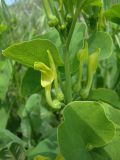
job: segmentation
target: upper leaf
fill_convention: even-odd
[[[113,44],[112,39],[109,34],[108,34],[104,32],[97,32],[91,36],[88,41],[89,52],[92,53],[99,48],[100,48],[100,53],[99,60],[102,60],[110,57],[112,53],[113,49]]]
[[[56,65],[59,66],[63,65],[62,64],[62,61],[58,53],[58,51],[56,47],[55,47],[53,43],[48,40],[42,39],[35,39],[37,40],[28,41],[17,44],[15,44],[2,51],[3,55],[4,55],[17,61],[23,64],[29,66],[27,67],[32,67],[34,66],[34,62],[39,61],[45,63],[47,65],[49,65],[49,61],[48,57],[47,50],[50,50],[51,52]]]

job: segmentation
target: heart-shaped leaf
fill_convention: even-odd
[[[111,56],[113,49],[113,44],[112,39],[109,34],[108,34],[104,32],[97,32],[93,34],[88,40],[88,42],[89,52],[92,53],[99,48],[100,48],[100,53],[99,60],[103,60],[109,58]]]
[[[92,160],[92,158],[90,152],[93,148],[101,147],[110,142],[113,138],[115,134],[115,128],[113,124],[106,116],[103,108],[101,104],[96,102],[92,102],[84,101],[86,102],[81,102],[77,101],[79,102],[73,102],[67,105],[67,106],[64,111],[64,122],[59,126],[58,131],[58,138],[61,152],[65,158],[67,160],[71,160],[75,159],[76,160],[80,160],[82,156],[82,160]]]
[[[55,47],[53,43],[48,40],[42,39],[35,39],[37,40],[33,40],[24,42],[17,44],[15,44],[9,47],[3,51],[3,55],[4,55],[21,63],[28,66],[29,67],[33,67],[35,62],[39,61],[46,64],[47,65],[49,65],[49,61],[48,57],[47,50],[51,50],[49,51],[51,52],[56,65],[59,66],[63,65],[62,64],[62,61],[58,53],[58,51],[56,47]]]

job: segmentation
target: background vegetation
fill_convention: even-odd
[[[3,57],[2,51],[10,45],[14,43],[19,42],[26,40],[30,40],[40,36],[48,31],[48,27],[46,18],[41,1],[39,0],[20,0],[12,5],[7,6],[4,0],[1,0],[0,7],[0,159],[3,160],[17,160],[32,159],[39,155],[48,156],[52,157],[53,159],[59,154],[59,150],[56,138],[57,127],[60,122],[61,116],[61,112],[51,112],[45,101],[44,94],[42,89],[39,84],[40,77],[38,72],[28,68],[14,61],[9,60]],[[120,99],[120,33],[120,14],[117,19],[113,19],[110,16],[111,21],[106,21],[106,28],[103,26],[102,30],[108,32],[112,37],[114,44],[114,48],[112,56],[108,59],[103,61],[99,64],[93,88],[100,88],[104,87],[110,89],[108,92],[112,94],[107,98],[109,103],[114,105],[119,109]],[[91,10],[84,12],[82,16],[80,16],[80,20],[82,19],[89,27],[88,34],[95,31],[96,27],[94,23],[98,17],[96,11],[91,9]],[[120,3],[120,0],[104,0],[104,10],[106,11],[114,5]],[[114,104],[111,95],[114,95],[115,99]],[[104,101],[103,91],[100,96]],[[55,160],[59,160],[58,156]],[[42,106],[46,105],[46,108]]]

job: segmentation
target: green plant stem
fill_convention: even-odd
[[[43,5],[47,16],[49,19],[52,13],[51,12],[50,6],[48,0],[43,0]]]
[[[46,87],[45,88],[45,92],[46,100],[48,104],[51,108],[51,109],[56,110],[60,109],[61,108],[61,104],[57,99],[53,100],[52,101],[51,92],[51,85],[50,85]]]
[[[63,48],[64,54],[64,58],[65,70],[65,74],[66,80],[65,87],[64,92],[65,90],[65,102],[66,104],[70,102],[71,100],[72,102],[72,95],[71,80],[71,73],[70,68],[69,55],[69,51],[67,47],[65,45]]]
[[[74,15],[73,20],[70,31],[68,35],[67,41],[66,41],[65,45],[63,45],[64,58],[65,70],[66,83],[65,86],[66,90],[65,88],[65,103],[68,103],[72,101],[72,92],[71,77],[70,62],[69,47],[72,36],[76,23],[80,10],[81,7],[78,7],[76,10],[75,14]]]
[[[73,32],[76,24],[79,13],[82,7],[81,5],[79,6],[77,7],[79,8],[77,8],[73,18],[73,21],[69,32],[66,44],[66,45],[69,49],[69,44],[70,44]]]
[[[46,87],[45,88],[45,92],[46,100],[49,106],[54,108],[53,101],[51,95],[51,85],[50,85]]]

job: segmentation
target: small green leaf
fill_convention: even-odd
[[[47,50],[50,50],[51,52],[56,65],[59,66],[63,65],[61,58],[59,56],[58,51],[54,45],[53,43],[48,40],[42,39],[35,39],[37,40],[33,40],[24,42],[17,44],[15,44],[9,47],[3,51],[3,55],[4,55],[21,63],[28,66],[28,67],[32,67],[34,66],[34,62],[38,62],[39,61],[46,64],[47,65],[49,65],[49,61],[47,53]]]
[[[68,104],[64,111],[64,122],[59,126],[58,131],[58,138],[59,142],[60,150],[62,154],[65,158],[67,160],[71,160],[75,159],[76,160],[80,160],[82,156],[82,160],[92,160],[91,153],[89,152],[95,148],[98,148],[103,146],[109,143],[113,138],[115,134],[115,127],[111,121],[106,117],[102,104],[95,102],[89,102],[87,101],[81,102],[78,101]]]
[[[104,32],[97,32],[93,34],[88,40],[89,53],[92,53],[99,48],[100,48],[100,53],[99,60],[103,60],[109,58],[111,56],[113,49],[113,44],[112,39],[109,34],[108,34]]]
[[[40,78],[41,80],[39,71],[36,71],[31,68],[27,68],[29,69],[26,71],[24,76],[23,77],[21,87],[21,92],[23,96],[29,96],[34,93],[36,93],[42,89],[40,83]]]

